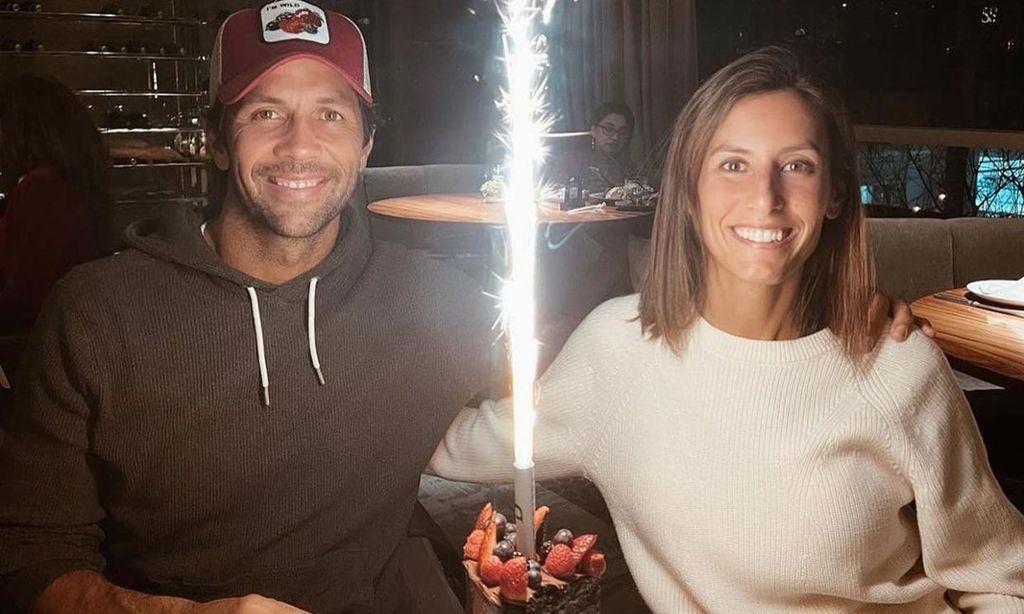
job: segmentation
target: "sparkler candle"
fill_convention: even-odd
[[[511,260],[508,279],[503,290],[503,308],[506,319],[512,379],[514,425],[514,464],[515,518],[517,526],[517,549],[528,558],[535,555],[534,511],[536,506],[533,454],[533,433],[535,417],[534,388],[537,365],[537,344],[535,336],[535,253],[537,212],[535,198],[534,171],[543,154],[539,135],[547,129],[543,119],[543,89],[541,73],[546,61],[542,41],[534,37],[533,26],[542,13],[540,0],[508,0],[504,7],[505,31],[504,35],[505,61],[508,83],[502,102],[511,154],[504,203]]]

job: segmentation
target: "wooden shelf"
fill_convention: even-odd
[[[74,57],[110,59],[144,60],[153,61],[207,62],[208,58],[204,56],[189,56],[154,54],[140,54],[113,52],[87,51],[45,51],[0,51],[0,56],[27,57]]]
[[[162,127],[140,128],[99,128],[99,133],[104,134],[167,134],[187,132],[202,132],[203,128],[197,126],[193,127]]]
[[[184,26],[199,26],[204,25],[208,22],[199,19],[177,18],[162,18],[128,15],[119,15],[100,13],[48,12],[20,11],[0,11],[0,19],[37,19],[79,22],[87,21],[133,25],[161,25]]]
[[[136,163],[122,162],[113,163],[113,168],[141,168],[164,167],[205,167],[207,163],[204,161],[188,161],[160,162],[158,161],[152,162],[141,161]]]
[[[208,95],[206,91],[198,92],[182,92],[154,91],[136,90],[137,91],[120,90],[82,89],[84,90],[77,90],[73,93],[80,96],[115,97],[177,97],[200,98]]]

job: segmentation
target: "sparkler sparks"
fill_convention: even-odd
[[[534,26],[539,17],[549,17],[555,0],[506,0],[504,7],[505,32],[503,37],[508,87],[503,93],[501,104],[507,128],[506,141],[510,150],[508,180],[503,191],[511,260],[508,280],[503,289],[502,305],[506,320],[512,378],[514,429],[516,522],[519,529],[519,551],[529,558],[534,554],[533,514],[535,507],[533,452],[533,434],[535,418],[534,388],[538,353],[535,326],[535,275],[537,216],[535,170],[544,156],[540,137],[552,125],[545,113],[543,71],[547,64],[544,39],[534,34]]]

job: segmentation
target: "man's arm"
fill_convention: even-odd
[[[90,571],[75,571],[58,578],[46,588],[34,607],[35,614],[75,614],[85,612],[103,612],[109,614],[302,614],[304,611],[284,603],[257,595],[218,600],[206,603],[199,603],[176,597],[156,596],[122,588],[108,582],[101,574]]]

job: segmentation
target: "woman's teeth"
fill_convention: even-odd
[[[788,230],[778,229],[764,229],[744,227],[734,227],[733,230],[738,236],[746,240],[757,243],[772,243],[782,241],[788,234]]]

